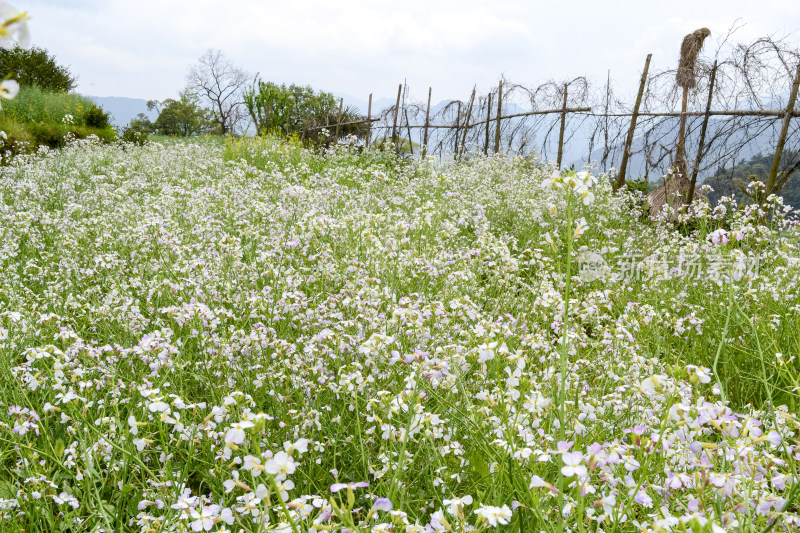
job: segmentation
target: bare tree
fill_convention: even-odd
[[[249,78],[248,73],[232,64],[219,49],[208,49],[199,59],[197,63],[191,66],[187,75],[187,89],[197,94],[209,105],[213,112],[214,120],[223,135],[235,132],[237,126],[245,117],[241,97],[241,90]]]

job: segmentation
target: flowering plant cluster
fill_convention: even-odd
[[[457,163],[409,162],[349,142],[321,154],[268,138],[204,144],[103,145],[75,140],[60,152],[42,152],[0,168],[0,364],[0,438],[6,451],[0,470],[0,530],[288,532],[647,531],[792,530],[798,528],[800,324],[798,227],[777,200],[774,218],[764,218],[750,206],[694,207],[697,230],[681,231],[669,221],[645,218],[633,196],[613,194],[606,175],[561,171],[503,155]],[[612,265],[626,254],[712,257],[719,252],[759,255],[760,269],[735,278],[674,277],[586,279],[579,275],[579,257],[593,249]]]

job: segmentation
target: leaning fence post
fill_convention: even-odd
[[[563,104],[562,108],[560,129],[559,136],[559,140],[557,158],[557,166],[559,170],[561,167],[562,159],[565,128],[567,111],[568,88],[568,84],[564,84]]]
[[[698,148],[695,159],[692,175],[685,202],[687,205],[691,205],[694,197],[694,193],[696,182],[703,153],[705,140],[712,102],[714,88],[717,68],[718,63],[716,59],[712,67],[706,110],[701,128]]]
[[[368,107],[367,128],[367,132],[365,142],[365,148],[369,148],[369,146],[371,135],[371,117],[372,97],[372,93],[370,93],[369,98]]]
[[[341,122],[343,107],[343,98],[340,98],[340,102],[337,119],[335,134],[334,144],[338,144],[340,133]]]
[[[502,91],[503,83],[500,79],[498,90],[497,115],[496,121],[495,144],[494,149],[495,153],[498,153],[500,148],[500,139],[501,123],[502,101]]]
[[[614,186],[615,191],[622,187],[625,183],[625,176],[628,160],[631,153],[631,147],[640,106],[647,80],[647,76],[652,55],[648,53],[643,73],[641,78],[640,85],[632,116],[624,149],[622,160],[616,182]]]
[[[396,150],[397,148],[397,136],[396,132],[398,115],[402,88],[402,83],[398,87],[398,91],[396,103],[394,111],[394,116],[392,132],[392,142]]]
[[[774,189],[777,178],[778,170],[787,135],[791,117],[792,117],[800,83],[800,65],[799,63],[797,69],[782,126],[766,187],[766,191],[765,198],[772,194]]]
[[[429,91],[427,103],[426,114],[424,129],[424,135],[422,151],[422,158],[424,159],[427,154],[428,136],[429,118],[430,106],[432,89],[433,88],[429,87]]]
[[[409,148],[411,156],[413,156],[414,152],[413,151],[413,145],[410,125],[408,117],[407,108],[404,108],[404,114],[406,121],[407,131],[409,144]]]
[[[484,155],[488,155],[489,136],[489,132],[491,120],[490,119],[492,104],[492,96],[489,92],[488,97],[487,104],[487,113],[485,133]]]
[[[466,139],[469,127],[472,110],[476,92],[476,88],[474,87],[471,97],[465,121],[464,130],[461,146],[459,154],[459,160],[463,154],[465,147]]]
[[[456,121],[455,124],[455,131],[454,152],[453,157],[457,160],[458,152],[458,144],[459,132],[460,128],[459,127],[460,117],[461,105],[461,101],[458,101]]]

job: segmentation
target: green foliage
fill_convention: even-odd
[[[626,186],[629,191],[634,192],[638,191],[646,195],[647,191],[648,185],[647,181],[640,179],[634,180],[626,180]]]
[[[14,154],[34,152],[42,145],[52,148],[58,148],[64,146],[66,142],[65,136],[69,133],[76,138],[83,138],[93,135],[108,143],[116,140],[116,131],[108,124],[108,115],[100,108],[82,96],[60,92],[45,91],[38,87],[23,87],[15,98],[4,102],[0,116],[0,129],[6,133],[7,138],[2,148],[9,150]]]
[[[258,133],[272,132],[286,135],[306,133],[308,138],[317,138],[310,130],[320,126],[331,125],[328,129],[333,132],[339,113],[339,103],[333,94],[322,91],[316,91],[310,86],[287,85],[264,81],[256,77],[255,81],[243,91],[243,101]],[[343,109],[341,123],[354,122],[364,118],[353,108],[348,107]],[[359,125],[349,125],[341,128],[340,135],[355,134],[360,133]]]
[[[157,110],[159,114],[156,120],[152,125],[154,131],[163,135],[186,137],[212,132],[215,127],[212,114],[209,110],[202,107],[198,96],[185,90],[180,95],[178,100],[172,99],[167,99],[160,102],[152,100],[148,102],[148,109]],[[142,127],[146,124],[137,117],[141,121],[137,123]]]
[[[134,143],[138,145],[143,145],[149,141],[149,135],[155,131],[155,126],[144,113],[140,113],[133,119],[132,119],[122,132],[121,140]]]
[[[104,112],[100,107],[93,105],[84,114],[84,121],[87,126],[102,129],[106,128],[110,125],[108,113]]]
[[[16,79],[22,87],[29,87],[36,86],[48,91],[55,91],[68,92],[76,86],[76,79],[67,68],[56,63],[56,59],[45,50],[34,46],[29,49],[17,47],[10,49],[0,49],[0,76]]]
[[[719,166],[712,177],[707,178],[704,182],[714,187],[714,192],[709,196],[714,203],[722,196],[733,196],[739,203],[752,201],[751,193],[755,191],[751,183],[755,181],[766,183],[775,154],[757,154],[748,161],[743,159],[736,164],[729,167]],[[800,209],[800,180],[795,176],[790,176],[781,190],[777,193],[784,198],[785,203]],[[796,170],[800,161],[800,150],[785,150],[782,155],[782,161],[778,178],[780,183],[782,172],[788,169]]]
[[[143,145],[149,142],[149,135],[144,132],[138,131],[129,127],[124,129],[121,138],[122,141],[129,142],[139,145]]]
[[[154,125],[147,115],[143,113],[139,113],[135,118],[130,121],[126,129],[147,134],[154,132]]]
[[[38,87],[23,87],[14,99],[2,102],[2,111],[4,115],[10,116],[23,123],[43,122],[48,123],[63,123],[65,116],[72,115],[74,124],[86,125],[84,116],[87,111],[96,106],[89,100],[79,95],[60,92],[46,91]]]

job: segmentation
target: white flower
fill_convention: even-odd
[[[498,524],[507,525],[511,519],[512,513],[511,509],[506,504],[501,507],[487,506],[482,504],[480,508],[474,511],[474,513],[479,515],[487,522],[490,527],[496,527]]]
[[[586,185],[581,185],[577,188],[577,192],[580,196],[584,205],[589,205],[593,203],[595,198],[594,194]]]
[[[478,355],[479,353],[478,361],[481,363],[494,359],[495,355],[494,349],[496,348],[498,343],[496,341],[492,342],[483,344],[478,347]]]
[[[129,426],[129,432],[133,435],[137,435],[138,433],[138,427],[137,423],[133,414],[131,414],[128,419],[127,421]]]
[[[194,532],[198,532],[202,530],[209,531],[213,528],[216,516],[218,515],[220,509],[220,505],[212,505],[208,506],[204,506],[201,512],[197,512],[195,508],[190,511],[190,516],[195,520],[189,524]]]
[[[9,79],[10,80],[6,80],[0,81],[0,98],[5,99],[12,99],[18,94],[20,87],[17,81]],[[4,136],[5,138],[5,132],[3,132]]]
[[[293,459],[289,455],[282,451],[280,451],[265,464],[265,470],[266,472],[275,476],[277,481],[285,479],[287,475],[291,475],[296,470],[296,465]]]
[[[462,508],[470,505],[473,503],[473,499],[471,495],[467,495],[460,498],[455,497],[451,499],[445,499],[443,502],[445,506],[448,513],[457,517],[459,508]]]
[[[254,423],[248,420],[246,420],[231,425],[231,427],[227,432],[225,436],[225,442],[230,444],[241,445],[244,441],[246,435],[244,430],[250,428],[254,427]]]
[[[574,231],[574,239],[579,239],[588,227],[585,217],[581,217],[577,222],[576,227]]]
[[[284,449],[287,454],[291,455],[295,450],[302,454],[306,453],[308,450],[308,446],[311,440],[304,438],[299,438],[296,442],[292,443],[288,441],[284,442]]]
[[[158,412],[162,412],[169,411],[169,405],[165,402],[159,400],[153,402],[148,405],[148,409],[153,413]]]
[[[566,452],[562,454],[562,460],[565,466],[562,467],[561,472],[566,477],[570,477],[575,476],[582,477],[586,475],[587,471],[586,467],[580,464],[583,459],[583,454],[580,452]]]
[[[0,0],[0,48],[11,49],[16,45],[25,48],[29,45],[29,34],[27,22],[28,18],[27,14]]]

